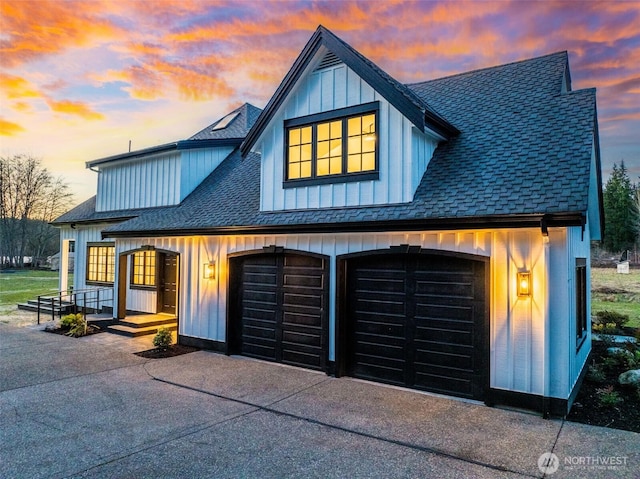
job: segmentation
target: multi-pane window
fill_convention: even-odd
[[[312,146],[312,128],[310,126],[301,128],[293,128],[289,130],[289,152],[288,179],[311,178]]]
[[[131,284],[138,286],[156,286],[156,252],[153,250],[146,250],[144,251],[138,251],[133,254],[132,261],[132,265]]]
[[[285,173],[285,182],[299,183],[303,180],[311,180],[348,181],[350,176],[360,176],[364,174],[377,172],[377,163],[376,159],[377,149],[377,103],[347,108],[332,113],[323,113],[299,119],[288,120],[286,124],[287,154]]]
[[[317,124],[317,162],[316,175],[319,176],[342,173],[342,122],[341,120]]]
[[[575,278],[576,286],[576,334],[579,347],[581,340],[587,331],[587,275],[586,258],[576,258]]]
[[[370,171],[375,169],[375,150],[376,146],[375,119],[375,115],[372,114],[348,119],[348,154],[347,173],[366,171]]]
[[[115,246],[112,244],[89,244],[87,248],[87,275],[86,279],[87,283],[113,284],[114,280],[115,264]]]

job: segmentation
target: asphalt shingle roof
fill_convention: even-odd
[[[177,234],[181,231],[229,231],[264,226],[278,227],[382,221],[404,221],[586,212],[588,204],[590,170],[595,117],[595,93],[593,89],[561,93],[561,87],[567,65],[566,51],[537,58],[406,86],[417,96],[454,124],[462,133],[437,148],[412,202],[398,205],[271,212],[260,212],[260,155],[250,154],[243,159],[237,149],[179,206],[154,209],[106,229],[107,234]]]

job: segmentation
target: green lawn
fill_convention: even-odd
[[[38,295],[42,295],[54,293],[58,291],[58,271],[52,271],[18,270],[13,273],[0,273],[0,306],[6,306],[15,305],[20,302],[25,302],[30,299],[35,299]]]
[[[631,269],[629,274],[618,274],[615,268],[591,268],[592,290],[592,314],[603,310],[614,311],[619,313],[628,315],[630,319],[626,326],[640,328],[640,270],[636,269]]]

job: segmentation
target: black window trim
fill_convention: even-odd
[[[150,249],[143,249],[135,251],[131,254],[130,269],[130,279],[129,283],[130,289],[153,291],[158,291],[158,272],[158,258],[159,256],[157,251],[154,247]],[[135,253],[145,253],[149,251],[153,251],[155,254],[155,264],[154,285],[138,284],[134,283]],[[146,273],[143,273],[143,277],[146,277]],[[146,271],[146,260],[144,267]]]
[[[375,180],[379,180],[379,119],[380,101],[375,101],[367,103],[289,119],[284,121],[284,145],[283,178],[283,188],[292,188],[308,186]],[[375,121],[376,142],[375,151],[375,169],[371,171],[347,173],[346,168],[347,159],[346,150],[348,142],[347,129],[347,121],[343,121],[342,130],[343,152],[343,173],[331,175],[316,176],[316,127],[318,123],[339,119],[344,120],[357,116],[362,116],[369,113],[375,113]],[[311,178],[288,179],[289,128],[312,126],[312,174]]]
[[[576,330],[576,352],[579,351],[587,336],[588,323],[587,312],[587,303],[588,299],[587,284],[587,267],[586,258],[575,258],[575,290],[576,298],[575,302],[576,310],[576,316],[575,320]]]
[[[115,242],[87,242],[86,247],[86,254],[85,277],[85,284],[89,285],[100,286],[113,286],[115,283]],[[91,247],[114,247],[114,281],[106,281],[90,280],[89,277],[90,260],[90,256],[89,252]]]

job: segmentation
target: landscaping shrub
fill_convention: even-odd
[[[60,323],[63,328],[68,328],[69,330],[66,335],[74,337],[78,337],[83,336],[87,334],[87,324],[85,319],[82,314],[78,313],[79,314],[69,314],[62,317]]]
[[[157,332],[153,339],[153,345],[160,350],[164,350],[168,349],[172,342],[171,331],[165,327],[160,327]]]
[[[60,321],[61,328],[62,327],[67,328],[71,328],[75,326],[79,323],[83,321],[83,315],[80,313],[76,314],[68,314],[62,317]]]
[[[595,327],[599,325],[606,329],[612,329],[611,324],[615,328],[615,332],[609,333],[602,331],[605,334],[622,334],[623,332],[622,327],[629,322],[629,314],[622,314],[615,311],[598,311],[594,320],[592,328],[594,332],[598,332]]]
[[[589,366],[587,374],[587,380],[595,383],[602,384],[607,380],[606,375],[601,366],[597,364],[594,364]]]
[[[605,324],[597,323],[593,323],[592,328],[592,332],[600,334],[611,335],[619,333],[619,330],[615,323],[603,323]]]
[[[611,385],[604,388],[600,388],[596,390],[600,404],[605,407],[614,407],[618,405],[623,402],[623,400],[619,393],[613,389]]]

